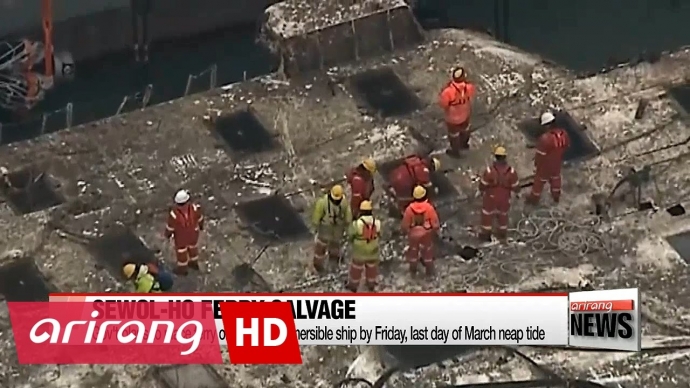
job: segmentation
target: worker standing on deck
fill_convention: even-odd
[[[366,285],[369,291],[375,291],[378,279],[379,253],[379,239],[381,228],[381,221],[377,219],[373,216],[373,207],[372,202],[366,200],[361,202],[359,210],[359,217],[352,222],[348,231],[348,236],[352,242],[352,260],[350,265],[347,289],[353,292],[358,292],[361,281],[364,272]]]
[[[438,215],[435,209],[428,200],[427,195],[427,190],[422,186],[416,186],[413,190],[413,201],[407,208],[404,213],[402,223],[402,229],[408,236],[407,260],[408,259],[410,273],[414,276],[417,272],[420,257],[425,268],[427,276],[433,275],[434,271],[434,256],[433,249],[434,237],[440,228],[440,223]]]
[[[173,272],[179,275],[187,275],[189,267],[198,270],[199,249],[198,245],[200,234],[204,226],[204,218],[199,205],[191,201],[190,194],[185,190],[179,190],[174,197],[175,206],[169,213],[165,233],[165,237],[169,239],[172,238],[176,250],[177,266]]]
[[[312,224],[316,232],[313,262],[314,269],[318,272],[323,272],[325,269],[325,264],[326,254],[333,261],[339,261],[341,254],[341,249],[345,232],[348,226],[352,221],[352,212],[350,206],[345,199],[343,186],[336,185],[331,188],[330,192],[318,199],[316,202],[312,217]]]
[[[527,200],[528,204],[535,205],[539,203],[542,192],[546,183],[549,183],[552,198],[555,203],[559,202],[561,194],[561,172],[563,157],[570,144],[570,140],[567,132],[556,123],[556,118],[554,114],[550,112],[546,112],[541,117],[540,122],[545,131],[539,138],[536,149],[535,162],[535,174],[533,183],[531,193]]]
[[[376,162],[371,158],[366,158],[357,166],[351,169],[347,174],[347,182],[350,186],[352,195],[350,205],[354,217],[357,218],[361,202],[367,200],[371,200],[374,190],[374,177],[373,175],[376,171]]]
[[[418,155],[413,155],[405,158],[402,164],[391,172],[388,178],[390,184],[389,191],[395,199],[402,215],[413,200],[412,195],[414,187],[418,186],[422,186],[426,188],[428,192],[433,189],[431,178],[431,174],[440,169],[440,160],[430,157],[422,157]]]
[[[460,156],[461,151],[469,148],[470,133],[469,129],[472,106],[472,100],[476,93],[475,86],[467,80],[467,74],[464,68],[458,67],[453,70],[451,76],[451,80],[439,95],[439,103],[445,114],[445,120],[447,128],[450,148],[447,152],[449,156],[456,157]]]
[[[123,273],[126,279],[133,281],[137,293],[159,293],[163,291],[160,283],[153,274],[149,272],[149,267],[146,265],[139,265],[132,263],[128,263],[123,266]]]
[[[480,239],[490,242],[495,220],[497,224],[494,231],[497,238],[504,239],[507,237],[508,217],[510,207],[511,193],[519,191],[518,177],[516,172],[507,162],[507,150],[500,146],[495,148],[494,153],[495,160],[492,165],[488,166],[481,177],[479,189],[483,197],[481,216],[481,230],[479,234]]]

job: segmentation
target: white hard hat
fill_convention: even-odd
[[[186,203],[189,201],[190,197],[189,193],[185,190],[179,190],[175,195],[174,199],[175,203],[181,205]]]
[[[546,112],[541,115],[541,120],[540,118],[541,125],[546,125],[552,123],[555,119],[555,117],[553,113],[549,112]]]

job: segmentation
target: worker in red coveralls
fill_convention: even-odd
[[[413,190],[413,201],[407,208],[404,213],[402,223],[402,229],[408,236],[407,258],[411,275],[416,275],[420,256],[428,277],[434,275],[434,254],[433,249],[434,237],[440,228],[440,223],[438,215],[432,204],[428,201],[426,188],[417,185]]]
[[[431,179],[431,173],[440,169],[440,161],[435,158],[413,155],[405,158],[402,164],[391,172],[388,178],[390,192],[397,202],[401,214],[405,212],[410,203],[413,201],[412,194],[414,187],[418,186],[422,186],[429,191],[433,189]]]
[[[187,275],[189,267],[198,270],[199,266],[198,262],[199,252],[198,244],[200,233],[204,225],[204,218],[202,214],[200,206],[190,200],[190,194],[185,190],[179,190],[174,197],[175,206],[169,212],[165,233],[165,237],[169,239],[172,238],[176,251],[177,265],[174,272],[179,275]]]
[[[472,106],[472,100],[476,92],[475,86],[467,80],[467,74],[464,68],[458,67],[452,71],[451,80],[439,95],[439,104],[445,113],[445,120],[447,128],[450,148],[447,152],[450,157],[459,157],[461,151],[469,148],[470,133],[469,129]]]
[[[350,186],[351,192],[350,206],[353,214],[353,219],[357,219],[359,217],[360,205],[362,201],[370,201],[374,191],[374,174],[376,171],[376,162],[371,158],[366,158],[357,166],[351,169],[347,174],[347,181]]]
[[[495,148],[494,152],[495,160],[493,164],[488,166],[481,177],[479,190],[483,196],[483,200],[481,214],[481,230],[479,234],[479,238],[490,243],[493,230],[496,237],[504,240],[507,236],[508,220],[509,222],[508,214],[510,207],[511,193],[517,193],[519,189],[517,172],[507,163],[507,152],[505,148],[500,146]],[[494,227],[494,221],[496,221],[495,230]]]
[[[535,174],[531,192],[527,200],[527,204],[536,205],[539,203],[542,192],[546,183],[549,183],[552,198],[555,203],[559,202],[561,195],[561,171],[563,158],[565,151],[570,147],[570,140],[566,131],[558,126],[554,114],[550,112],[546,112],[541,117],[540,121],[545,131],[540,137],[536,148],[535,163]]]

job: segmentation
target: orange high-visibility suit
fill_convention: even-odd
[[[169,213],[165,233],[166,238],[173,238],[174,246],[176,250],[177,265],[179,269],[178,272],[184,272],[188,266],[198,267],[198,258],[199,254],[198,243],[200,232],[203,228],[204,224],[204,218],[199,205],[191,202],[181,205],[176,205]]]
[[[375,188],[373,174],[360,166],[358,166],[350,170],[347,175],[347,182],[350,186],[351,192],[350,206],[352,210],[353,219],[359,218],[359,212],[361,201],[370,200]]]
[[[411,274],[416,273],[420,256],[428,274],[433,273],[433,264],[434,256],[433,247],[435,234],[440,228],[440,223],[438,215],[435,209],[427,199],[422,201],[414,201],[408,206],[403,215],[402,226],[403,231],[407,233],[408,237],[408,243],[407,258]]]
[[[412,196],[413,188],[419,185],[424,187],[428,190],[432,184],[431,181],[431,171],[430,167],[431,159],[424,159],[414,155],[405,158],[402,164],[391,172],[388,179],[391,191],[395,198],[401,213],[404,213],[407,208],[413,200]]]
[[[445,118],[448,134],[449,143],[451,151],[456,153],[469,147],[470,134],[469,129],[472,106],[472,99],[475,95],[476,91],[474,85],[466,81],[460,82],[451,81],[441,92],[439,98],[439,104],[445,113]]]
[[[483,200],[481,214],[481,227],[480,238],[490,241],[493,228],[494,234],[501,239],[507,237],[508,220],[509,222],[508,214],[510,207],[511,193],[519,191],[518,178],[517,174],[513,168],[505,162],[495,162],[486,168],[482,176],[480,182],[480,190],[483,195]],[[496,229],[494,229],[494,221],[496,221]]]
[[[538,203],[545,185],[547,182],[549,184],[552,197],[554,202],[558,203],[561,195],[561,173],[563,157],[565,152],[570,147],[570,140],[566,131],[558,127],[554,127],[541,135],[538,141],[535,158],[535,174],[531,192],[528,202],[535,204]]]

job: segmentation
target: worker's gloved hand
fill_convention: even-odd
[[[475,198],[477,198],[481,196],[482,195],[482,191],[481,190],[477,190],[475,193]]]
[[[8,169],[6,167],[2,166],[0,166],[0,177],[6,177],[9,173]]]
[[[440,191],[438,186],[435,186],[433,189],[434,193],[437,195],[438,195]]]

